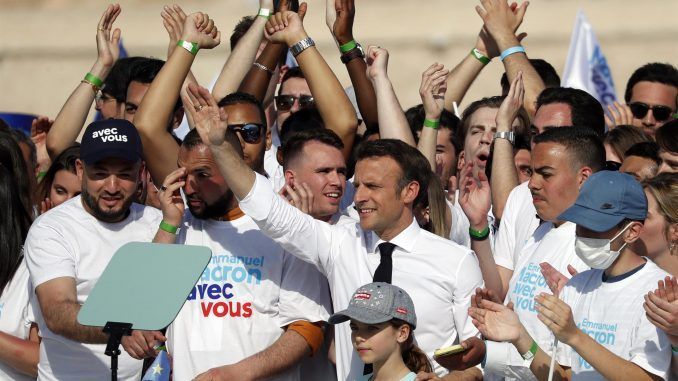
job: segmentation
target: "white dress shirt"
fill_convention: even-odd
[[[478,334],[467,313],[474,290],[482,285],[482,277],[477,259],[472,251],[421,229],[413,218],[413,222],[390,242],[397,245],[392,255],[393,263],[392,283],[406,290],[414,301],[418,322],[414,335],[418,345],[431,358],[435,349],[451,345],[458,339],[462,340]],[[265,177],[257,174],[254,186],[240,204],[241,209],[257,223],[263,232],[279,243],[292,254],[316,266],[328,278],[335,311],[345,309],[354,291],[363,285],[372,282],[373,275],[381,259],[376,247],[383,241],[373,232],[361,230],[360,223],[333,225],[317,220],[293,207],[273,191],[271,184]],[[363,364],[352,347],[349,324],[340,324],[335,327],[335,338],[338,380],[355,380],[362,376]],[[448,372],[433,360],[436,373],[441,375]]]

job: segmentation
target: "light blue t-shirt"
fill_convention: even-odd
[[[414,372],[410,372],[398,381],[413,381],[416,379],[416,375]],[[364,375],[357,381],[369,381],[373,374],[371,372],[370,374]]]

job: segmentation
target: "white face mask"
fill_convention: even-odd
[[[611,239],[587,238],[577,236],[575,242],[575,251],[577,256],[588,266],[592,268],[604,270],[611,266],[618,257],[627,244],[626,242],[616,251],[611,250],[610,246],[612,241],[616,240],[622,234],[626,231],[631,224],[629,224]]]

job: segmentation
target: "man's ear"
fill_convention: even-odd
[[[403,200],[404,204],[413,204],[419,193],[420,189],[420,184],[416,181],[412,181],[406,185],[401,191],[400,195]]]
[[[294,188],[295,179],[295,175],[293,171],[288,169],[284,171],[285,183],[285,184],[290,186],[290,187]]]
[[[461,171],[464,167],[465,165],[465,154],[463,150],[462,151],[459,155],[457,165],[457,172]]]
[[[583,166],[585,167],[580,168],[578,175],[578,189],[581,190],[581,188],[585,181],[593,174],[593,170],[589,167],[587,166]]]
[[[634,242],[639,238],[642,231],[644,227],[644,224],[640,222],[637,221],[633,221],[624,234],[624,241],[628,243],[632,243]]]

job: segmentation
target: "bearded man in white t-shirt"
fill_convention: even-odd
[[[154,208],[133,203],[140,177],[144,171],[140,138],[134,126],[128,121],[111,119],[90,124],[84,133],[80,150],[80,159],[76,161],[77,174],[82,183],[82,194],[40,216],[31,227],[25,245],[25,255],[32,283],[39,303],[35,306],[36,320],[41,328],[40,360],[38,366],[38,380],[99,380],[110,378],[110,358],[104,354],[108,336],[99,328],[81,326],[76,319],[77,314],[117,249],[129,242],[150,242],[168,238],[168,233],[159,229],[161,218],[167,223],[176,223],[176,206],[163,202],[163,213]],[[124,353],[118,359],[118,380],[139,380],[143,363]],[[150,342],[165,339],[161,334],[148,333],[142,336]],[[124,336],[123,346],[130,342],[131,337]]]

